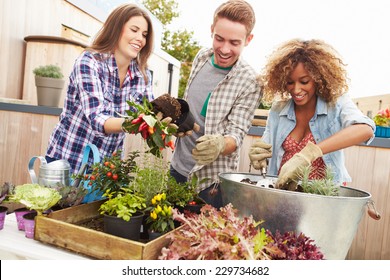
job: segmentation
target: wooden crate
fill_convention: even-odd
[[[162,248],[168,245],[170,240],[168,239],[166,234],[158,238],[146,243],[139,242],[119,237],[77,225],[86,221],[99,217],[98,209],[102,201],[95,202],[68,208],[50,213],[48,216],[42,216],[36,217],[35,236],[36,240],[70,250],[94,258],[99,259],[122,260],[120,259],[142,260],[157,259]]]

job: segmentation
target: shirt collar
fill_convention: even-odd
[[[135,77],[144,77],[139,69],[136,59],[132,59],[129,66],[131,80],[132,79]],[[118,67],[116,63],[115,57],[113,53],[108,56],[106,61],[110,72],[114,72]]]
[[[294,103],[293,99],[289,99],[287,102],[286,106],[281,110],[279,115],[285,115],[290,119],[294,119],[295,114],[294,109]],[[327,115],[328,111],[328,109],[326,101],[322,99],[323,98],[317,96],[316,110],[315,115]]]

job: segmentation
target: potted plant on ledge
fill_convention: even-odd
[[[380,110],[376,115],[375,115],[373,119],[376,125],[376,129],[375,134],[376,137],[389,138],[390,138],[390,112],[389,108],[388,108]]]
[[[35,82],[37,89],[37,93],[38,105],[41,106],[58,107],[59,102],[61,95],[65,82],[63,74],[60,67],[55,65],[46,65],[44,66],[40,66],[34,69],[33,72],[35,76]]]

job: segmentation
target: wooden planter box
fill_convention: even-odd
[[[42,216],[36,217],[35,234],[34,239],[79,253],[97,259],[108,259],[119,260],[123,259],[140,260],[144,260],[157,259],[160,254],[161,249],[169,244],[170,240],[166,238],[167,234],[146,243],[139,242],[119,237],[77,225],[82,223],[99,217],[98,209],[103,201],[96,201],[96,202],[80,205],[53,212],[46,216]]]

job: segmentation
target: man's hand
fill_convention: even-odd
[[[304,168],[307,167],[316,159],[323,156],[322,150],[315,144],[311,142],[309,142],[300,152],[296,154],[282,166],[277,182],[275,187],[279,189],[295,190],[297,186],[297,182],[299,178],[302,174]]]
[[[253,143],[251,147],[249,152],[249,156],[251,163],[251,164],[254,168],[258,170],[267,167],[267,158],[271,158],[272,156],[272,145],[264,142],[260,139]]]
[[[167,126],[172,128],[176,130],[178,129],[178,126],[176,124],[172,123],[172,119],[171,117],[167,117],[163,119],[162,120],[163,114],[162,112],[158,112],[156,115],[157,119],[160,121],[162,122],[160,123],[165,123]]]
[[[175,134],[176,137],[183,137],[192,135],[193,132],[199,132],[200,128],[200,126],[196,123],[194,123],[193,128],[194,129],[183,132],[180,132]]]
[[[198,165],[206,165],[211,163],[216,160],[220,153],[224,151],[225,147],[225,141],[224,136],[220,135],[205,135],[197,139],[195,149],[192,150],[193,157]]]

